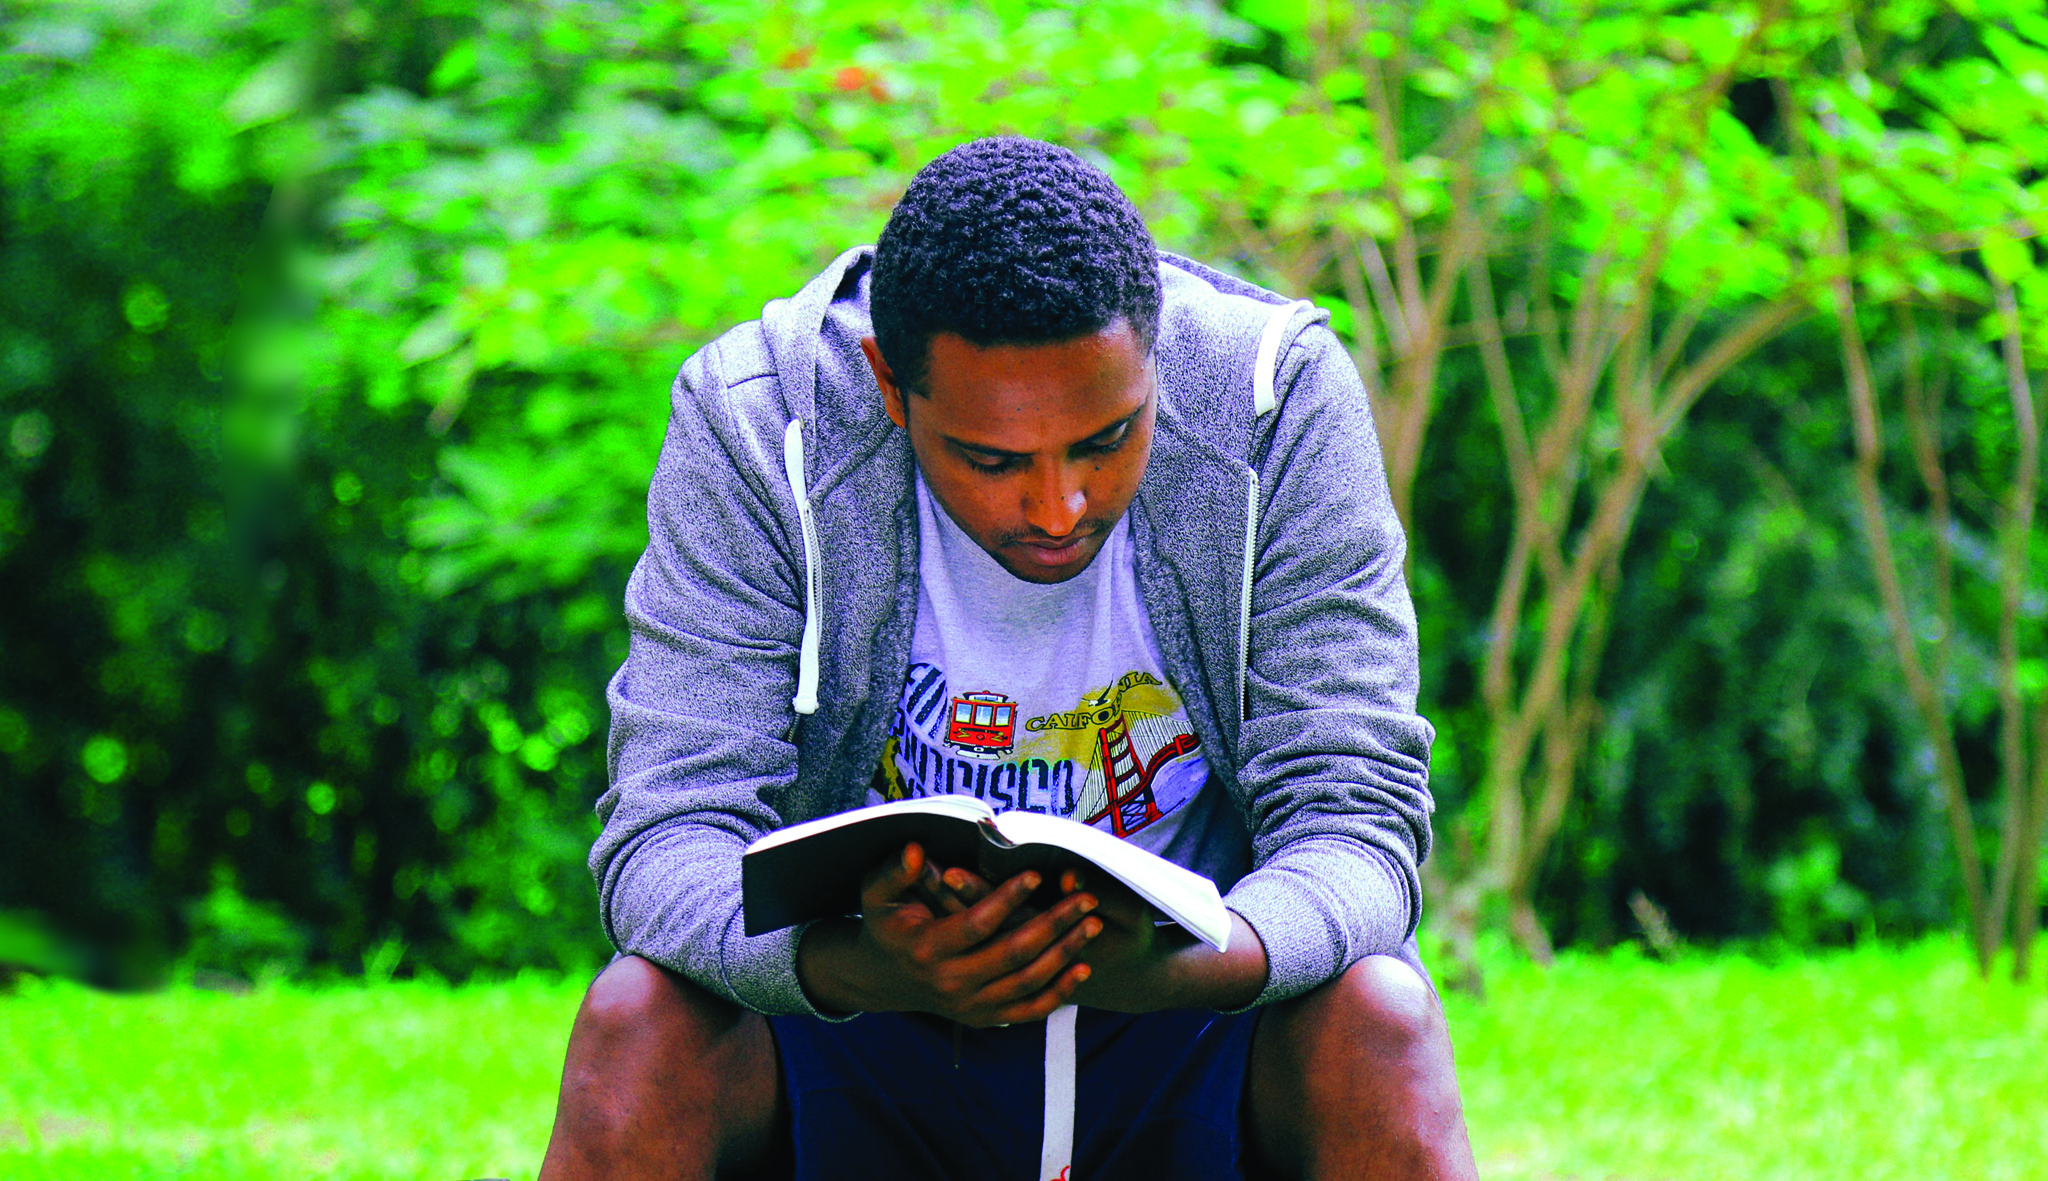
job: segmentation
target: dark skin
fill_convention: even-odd
[[[1077,868],[1055,871],[1059,899],[1041,911],[1026,901],[1041,884],[1036,872],[990,884],[962,867],[932,865],[915,843],[865,878],[861,916],[812,924],[798,945],[797,972],[810,998],[827,1011],[929,1011],[976,1027],[1037,1020],[1066,1002],[1135,1013],[1172,1007],[1241,1008],[1264,990],[1269,964],[1257,932],[1235,914],[1227,954],[1154,926],[1150,908],[1119,884]],[[1012,574],[1032,582],[1061,582],[1086,570],[1136,494],[1149,453],[1157,401],[1151,358],[1126,323],[1049,345],[979,347],[947,333],[932,338],[925,390],[902,391],[872,338],[862,343],[890,418],[906,432],[927,485],[946,513]],[[775,1053],[766,1022],[645,959],[623,957],[593,983],[572,1032],[554,1134],[541,1173],[542,1181],[771,1175],[783,1167],[788,1134]],[[1441,1011],[1423,978],[1395,958],[1371,955],[1316,990],[1262,1009],[1246,1080],[1245,1113],[1255,1177],[1467,1180],[1476,1177]]]

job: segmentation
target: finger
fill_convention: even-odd
[[[926,902],[934,914],[945,915],[957,914],[967,909],[968,903],[964,902],[947,885],[936,867],[927,860],[917,887],[919,896]]]
[[[947,920],[948,926],[941,939],[940,950],[954,954],[958,954],[983,943],[999,930],[1007,918],[1037,889],[1042,879],[1037,872],[1028,870],[1008,880],[988,896],[961,914]]]
[[[962,956],[962,968],[984,981],[993,981],[1026,967],[1083,920],[1096,905],[1096,900],[1088,895],[1069,895],[1050,909],[981,948]]]
[[[987,881],[967,870],[956,867],[946,871],[943,879],[948,888],[965,903],[970,906],[984,899],[992,892],[993,888]]]
[[[910,891],[918,881],[925,866],[924,855],[920,845],[913,842],[906,845],[899,858],[883,864],[869,874],[863,883],[862,896],[863,913],[883,910],[901,902],[904,894]]]
[[[1139,894],[1112,876],[1105,874],[1091,875],[1082,870],[1071,871],[1074,880],[1073,891],[1083,891],[1097,898],[1104,919],[1127,926],[1133,926],[1151,921],[1154,916],[1149,903]]]
[[[1032,996],[1052,983],[1076,958],[1085,946],[1104,929],[1101,919],[1090,917],[1077,924],[1026,966],[987,985],[976,999],[982,1003],[1007,1004]]]
[[[976,904],[992,892],[993,887],[981,878],[966,870],[958,868],[946,871],[945,882],[968,907]],[[1042,911],[1026,904],[1016,909],[1004,921],[998,930],[1008,930],[1020,925]]]
[[[938,879],[938,868],[927,861],[922,874],[918,874],[918,898],[937,915],[946,914],[946,900],[950,894],[950,890],[946,890],[946,885]]]
[[[1060,975],[1054,983],[1035,995],[997,1010],[991,1017],[997,1023],[1012,1024],[1043,1019],[1063,1005],[1069,1003],[1078,989],[1092,974],[1092,967],[1083,963],[1073,965]]]

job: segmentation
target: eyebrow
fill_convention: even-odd
[[[1008,459],[1027,459],[1033,453],[1008,451],[965,441],[949,436],[942,436],[949,443],[960,449],[986,456]],[[1144,411],[1142,405],[1138,410],[1069,446],[1083,445],[1128,426]]]

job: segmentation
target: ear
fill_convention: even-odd
[[[904,395],[879,347],[877,339],[871,335],[861,339],[860,344],[873,372],[887,415],[899,429],[907,429],[906,409],[903,399]]]

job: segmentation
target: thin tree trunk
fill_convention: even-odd
[[[2004,936],[2016,878],[2023,859],[2031,861],[2035,850],[2022,844],[2031,825],[2030,789],[2032,778],[2027,769],[2026,721],[2017,677],[2019,607],[2026,578],[2039,468],[2039,437],[2033,398],[2022,358],[2019,318],[2011,286],[1994,278],[1995,305],[2004,329],[2002,345],[2018,447],[2009,498],[1999,514],[2000,607],[1997,672],[2000,713],[2000,759],[2005,800],[1987,924],[1994,944]]]
[[[1950,720],[1938,686],[1928,675],[1919,653],[1894,554],[1891,529],[1885,515],[1879,480],[1883,446],[1868,355],[1856,317],[1847,225],[1838,162],[1832,150],[1813,150],[1814,143],[1833,144],[1841,137],[1839,122],[1823,126],[1819,138],[1805,128],[1798,137],[1816,170],[1829,221],[1825,248],[1837,267],[1828,284],[1845,375],[1856,453],[1854,472],[1860,519],[1896,654],[1933,749],[1936,772],[1963,879],[1974,953],[1980,975],[1988,976],[2001,932],[1992,926],[1983,865]],[[1801,109],[1783,78],[1773,80],[1781,108],[1798,121]]]
[[[1961,867],[1979,972],[1989,974],[1993,946],[1981,859],[1947,711],[1926,672],[1917,649],[1893,551],[1891,531],[1884,512],[1878,478],[1883,451],[1867,354],[1857,322],[1850,281],[1845,271],[1831,281],[1832,299],[1845,371],[1856,449],[1855,479],[1860,515],[1896,654],[1934,750],[1937,773]],[[1837,257],[1847,263],[1846,237],[1832,167],[1823,155],[1832,212]]]
[[[2017,890],[2013,932],[2015,948],[2014,976],[2019,980],[2026,979],[2030,971],[2031,955],[2040,920],[2040,874],[2038,858],[2044,835],[2048,830],[2048,695],[2044,695],[2035,708],[2033,732],[2033,778],[2027,824],[2021,842],[2023,853]]]
[[[1576,775],[1599,712],[1594,692],[1611,616],[1612,601],[1619,584],[1619,560],[1610,560],[1601,573],[1599,590],[1588,611],[1575,660],[1570,694],[1553,708],[1544,732],[1542,789],[1533,820],[1524,837],[1521,854],[1507,887],[1511,934],[1528,955],[1547,967],[1554,961],[1553,945],[1534,907],[1534,890],[1550,845],[1560,828],[1576,783]]]
[[[1572,675],[1572,685],[1566,702],[1553,712],[1554,728],[1546,733],[1545,780],[1534,823],[1510,893],[1531,897],[1537,875],[1559,828],[1576,782],[1576,774],[1600,711],[1595,692],[1620,577],[1618,554],[1601,571],[1598,590],[1588,610]],[[1554,733],[1557,747],[1551,747]]]

